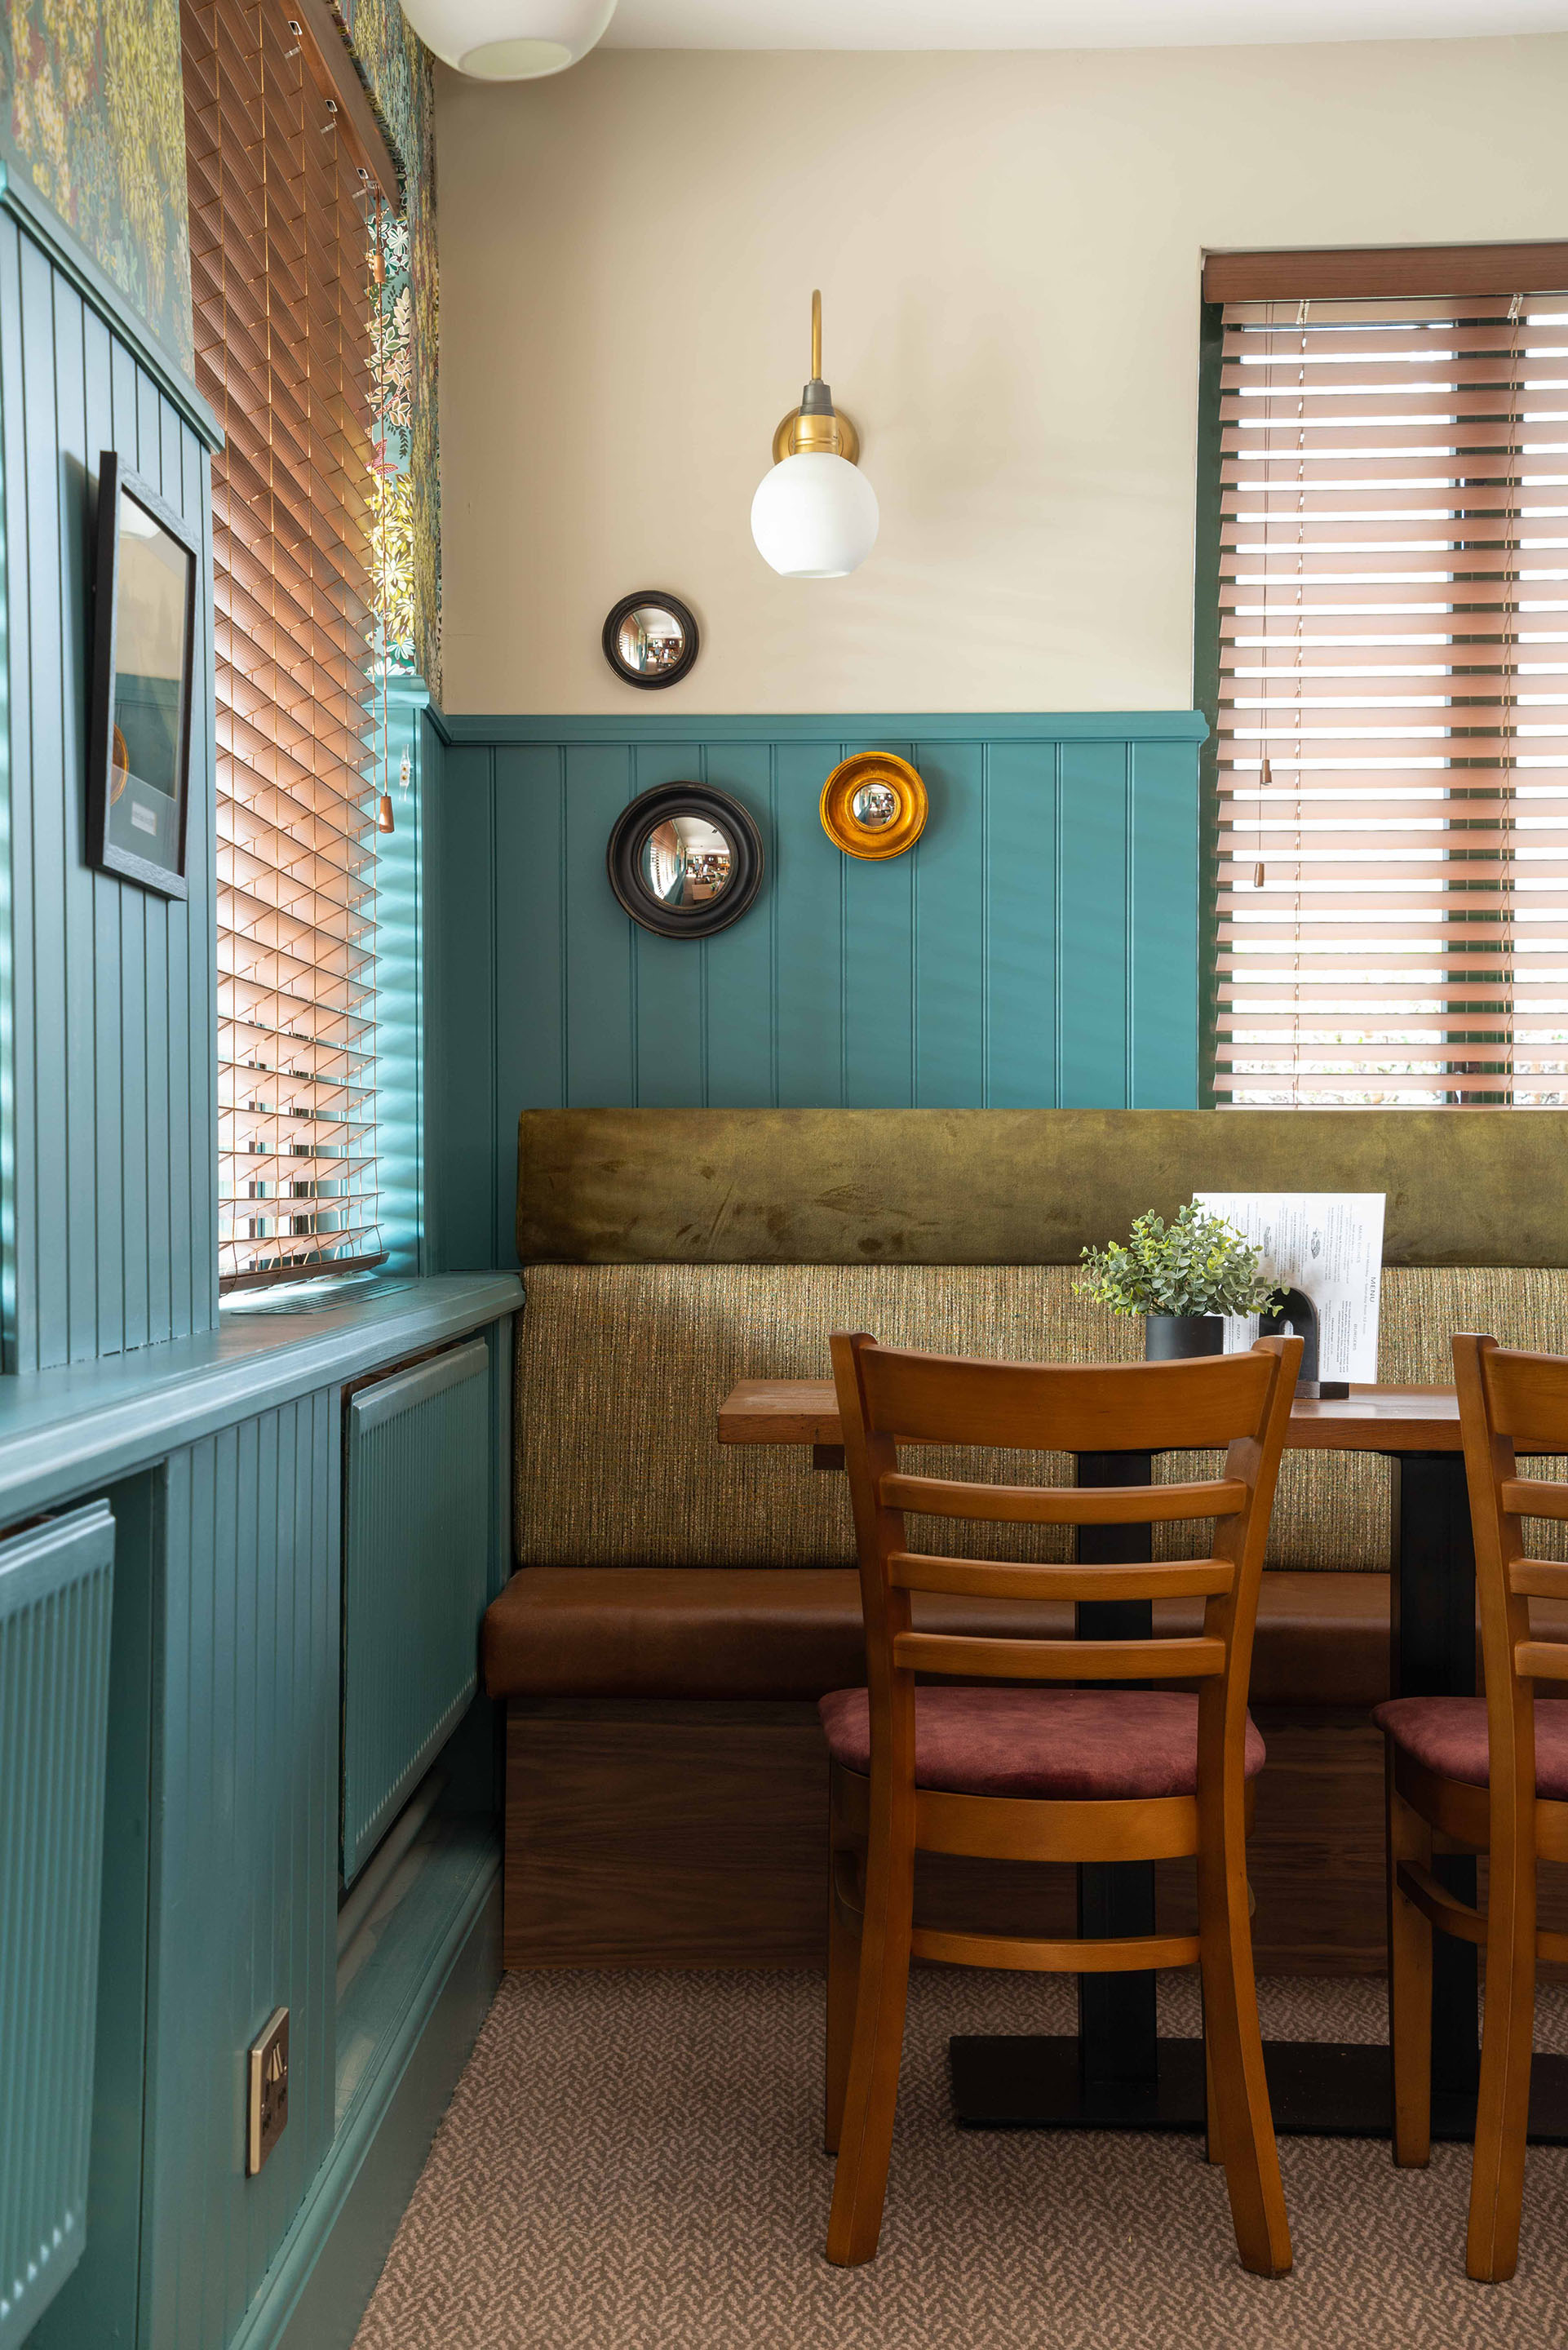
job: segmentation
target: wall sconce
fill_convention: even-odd
[[[613,16],[618,0],[402,0],[403,13],[413,30],[436,56],[465,75],[483,79],[504,81],[544,77],[573,66],[600,40]]]
[[[826,578],[847,576],[866,559],[875,545],[879,519],[876,493],[858,469],[859,440],[852,421],[834,407],[831,393],[821,374],[821,296],[815,290],[812,296],[812,372],[800,406],[783,419],[773,439],[774,465],[757,489],[752,507],[752,531],[759,551],[776,572],[786,577]]]

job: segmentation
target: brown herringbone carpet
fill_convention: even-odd
[[[1426,2173],[1396,2173],[1382,2142],[1283,2140],[1281,2149],[1297,2265],[1286,2281],[1256,2281],[1236,2267],[1221,2178],[1188,2138],[958,2132],[949,2119],[945,2042],[952,2030],[1069,2029],[1072,1987],[1047,1980],[922,1971],[913,1984],[898,2125],[880,2257],[859,2272],[833,2271],[821,2256],[832,2167],[819,2147],[821,1984],[805,1974],[680,1972],[519,1974],[506,1979],[436,2140],[358,2339],[358,2350],[1558,2350],[1568,2339],[1568,2149],[1532,2150],[1519,2278],[1502,2288],[1470,2284],[1461,2266],[1469,2149],[1440,2147]],[[1380,2037],[1382,1984],[1264,1983],[1264,2030],[1293,2037]],[[1568,1992],[1543,1991],[1536,2044],[1568,2048]],[[1190,1977],[1166,1979],[1166,2029],[1196,2029],[1195,1987]]]

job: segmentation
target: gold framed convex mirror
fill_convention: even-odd
[[[864,859],[885,859],[898,856],[913,846],[926,826],[929,799],[920,775],[909,763],[889,753],[874,752],[857,754],[842,762],[826,778],[820,803],[821,820],[827,836],[844,853]]]
[[[659,690],[675,684],[690,672],[699,654],[700,638],[696,619],[686,604],[665,590],[639,590],[620,599],[607,616],[602,633],[602,649],[610,666],[624,681],[640,690]]]

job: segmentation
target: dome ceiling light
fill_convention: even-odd
[[[821,374],[821,296],[815,290],[812,296],[812,372],[800,406],[783,420],[773,439],[774,466],[759,484],[752,508],[752,531],[759,551],[776,572],[786,577],[823,578],[846,577],[864,562],[875,545],[880,517],[874,490],[858,469],[859,441],[852,421],[834,408],[831,393]]]
[[[614,14],[617,0],[402,0],[403,13],[413,30],[435,55],[464,75],[485,80],[504,81],[539,78],[561,71],[578,62],[601,39]]]

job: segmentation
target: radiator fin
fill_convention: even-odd
[[[84,2250],[96,2019],[114,1536],[109,1507],[101,1501],[0,1544],[0,2350],[20,2345],[69,2275]]]

